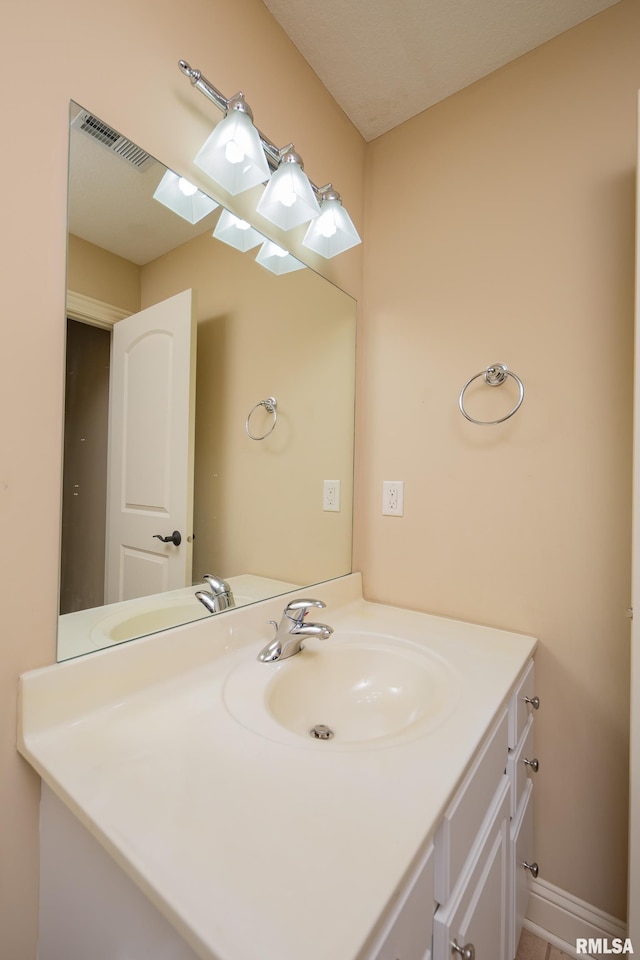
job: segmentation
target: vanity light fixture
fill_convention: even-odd
[[[207,196],[189,181],[168,169],[163,176],[153,195],[155,199],[190,223],[196,224],[220,205]]]
[[[220,121],[194,159],[195,164],[227,191],[230,195],[237,195],[269,179],[271,172],[262,145],[259,134],[253,124],[253,115],[242,94],[239,93],[227,102],[224,119]]]
[[[190,79],[191,83],[225,114],[225,118],[220,122],[195,158],[195,163],[229,192],[236,193],[262,182],[266,184],[266,188],[257,206],[257,212],[285,231],[320,218],[323,206],[325,214],[319,231],[308,229],[304,245],[325,257],[331,257],[361,242],[350,217],[342,206],[340,195],[334,191],[331,184],[318,188],[304,173],[302,160],[291,144],[280,149],[259,130],[253,126],[251,113],[241,92],[228,100],[196,69],[192,68],[186,61],[180,60],[178,65],[182,73]],[[266,167],[262,167],[262,175],[245,186],[237,187],[233,179],[227,180],[225,170],[234,167],[237,174],[249,165],[249,151],[245,150],[243,137],[249,129],[259,142]],[[226,124],[237,120],[235,113],[241,118],[242,134],[218,134]]]
[[[274,173],[257,205],[257,212],[275,225],[286,231],[307,222],[320,215],[320,209],[310,182],[304,173],[302,159],[294,150],[293,145],[289,145],[283,152],[277,169]]]
[[[311,221],[302,242],[304,246],[312,250],[327,259],[331,258],[360,243],[361,239],[348,213],[343,207],[341,197],[329,184],[326,188],[322,188],[320,203],[320,215]]]
[[[247,222],[237,217],[228,210],[223,209],[213,233],[214,237],[243,252],[252,249],[264,241],[264,237]]]
[[[257,262],[276,275],[281,275],[299,270],[305,268],[305,264],[295,258],[287,251],[272,241],[266,240],[255,258]]]

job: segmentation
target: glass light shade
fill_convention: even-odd
[[[193,225],[217,208],[220,205],[210,198],[188,181],[167,169],[152,197]]]
[[[246,222],[237,217],[228,210],[223,209],[213,233],[214,237],[243,252],[252,249],[264,241],[264,237]]]
[[[256,257],[256,261],[276,275],[280,275],[306,268],[304,264],[295,258],[285,250],[273,242],[268,240],[264,242]]]
[[[308,179],[297,162],[281,162],[279,167],[273,174],[256,208],[258,213],[283,230],[288,230],[300,225],[319,215],[320,209]]]
[[[321,202],[320,207],[320,215],[311,222],[302,242],[305,247],[328,259],[341,253],[360,243],[361,239],[349,215],[339,199],[328,199]]]
[[[195,164],[227,191],[230,195],[236,195],[268,180],[271,174],[259,135],[250,118],[245,112],[231,109],[217,125],[194,159]]]

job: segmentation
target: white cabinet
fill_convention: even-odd
[[[510,786],[507,777],[503,775],[480,833],[451,896],[435,913],[433,946],[434,960],[444,959],[456,954],[451,945],[455,943],[462,949],[469,944],[473,945],[477,960],[508,960],[509,939],[509,828]]]
[[[428,855],[399,901],[383,944],[367,956],[367,960],[445,960],[474,956],[476,960],[514,960],[528,902],[530,875],[537,875],[537,866],[533,861],[533,778],[538,768],[533,742],[534,712],[539,704],[534,693],[534,667],[531,661],[513,688],[506,706],[500,710],[434,832],[433,856]],[[429,930],[433,918],[432,941]]]
[[[435,896],[438,903],[445,904],[454,889],[490,809],[500,783],[504,780],[506,760],[508,751],[508,710],[504,708],[478,751],[465,778],[445,812],[435,836]]]
[[[478,752],[468,772],[445,813],[435,840],[437,870],[435,883],[438,905],[434,920],[433,960],[442,960],[456,955],[455,944],[462,950],[473,947],[477,960],[510,960],[510,845],[509,825],[511,808],[512,782],[507,773],[510,711],[504,707]]]
[[[516,816],[511,823],[511,886],[512,934],[510,949],[510,958],[515,957],[518,943],[521,934],[528,901],[530,874],[537,875],[537,865],[533,860],[533,784],[528,782]]]
[[[431,960],[432,925],[434,904],[433,889],[433,846],[429,845],[428,849],[407,884],[403,893],[393,908],[382,933],[382,943],[374,948],[371,960]]]
[[[507,771],[511,782],[510,867],[510,931],[509,960],[515,957],[528,901],[530,878],[538,876],[538,865],[534,860],[533,801],[533,784],[540,766],[534,747],[534,717],[540,703],[534,692],[534,665],[532,661],[514,690],[510,707],[510,750]]]
[[[199,960],[198,956],[168,921],[67,807],[47,786],[43,784],[40,818],[40,855],[41,859],[38,960],[173,960]]]
[[[534,664],[532,660],[516,684],[511,698],[510,709],[509,738],[509,749],[515,749],[519,743],[525,728],[532,714],[532,709],[537,709],[539,701],[535,695],[534,686]]]
[[[521,737],[520,741],[513,751],[510,751],[507,770],[512,783],[511,817],[515,818],[518,810],[522,803],[526,788],[539,765],[534,750],[534,722],[532,716],[528,722]]]

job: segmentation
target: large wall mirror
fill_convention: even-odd
[[[202,579],[208,574],[229,584],[236,606],[347,574],[351,566],[356,302],[297,260],[290,272],[273,273],[255,260],[262,243],[244,252],[213,236],[224,211],[182,182],[179,193],[190,198],[186,220],[157,197],[160,184],[177,179],[159,162],[78,104],[72,104],[70,127],[66,392],[58,660],[63,660],[213,614],[195,596],[196,590],[212,590]]]

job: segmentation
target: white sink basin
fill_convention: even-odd
[[[298,745],[313,745],[320,740],[325,748],[386,746],[422,735],[438,726],[453,710],[457,702],[455,672],[447,663],[430,652],[387,635],[368,637],[355,633],[336,633],[326,642],[308,641],[300,653],[278,663],[243,663],[230,672],[224,687],[224,701],[228,711],[242,724],[262,736]]]

